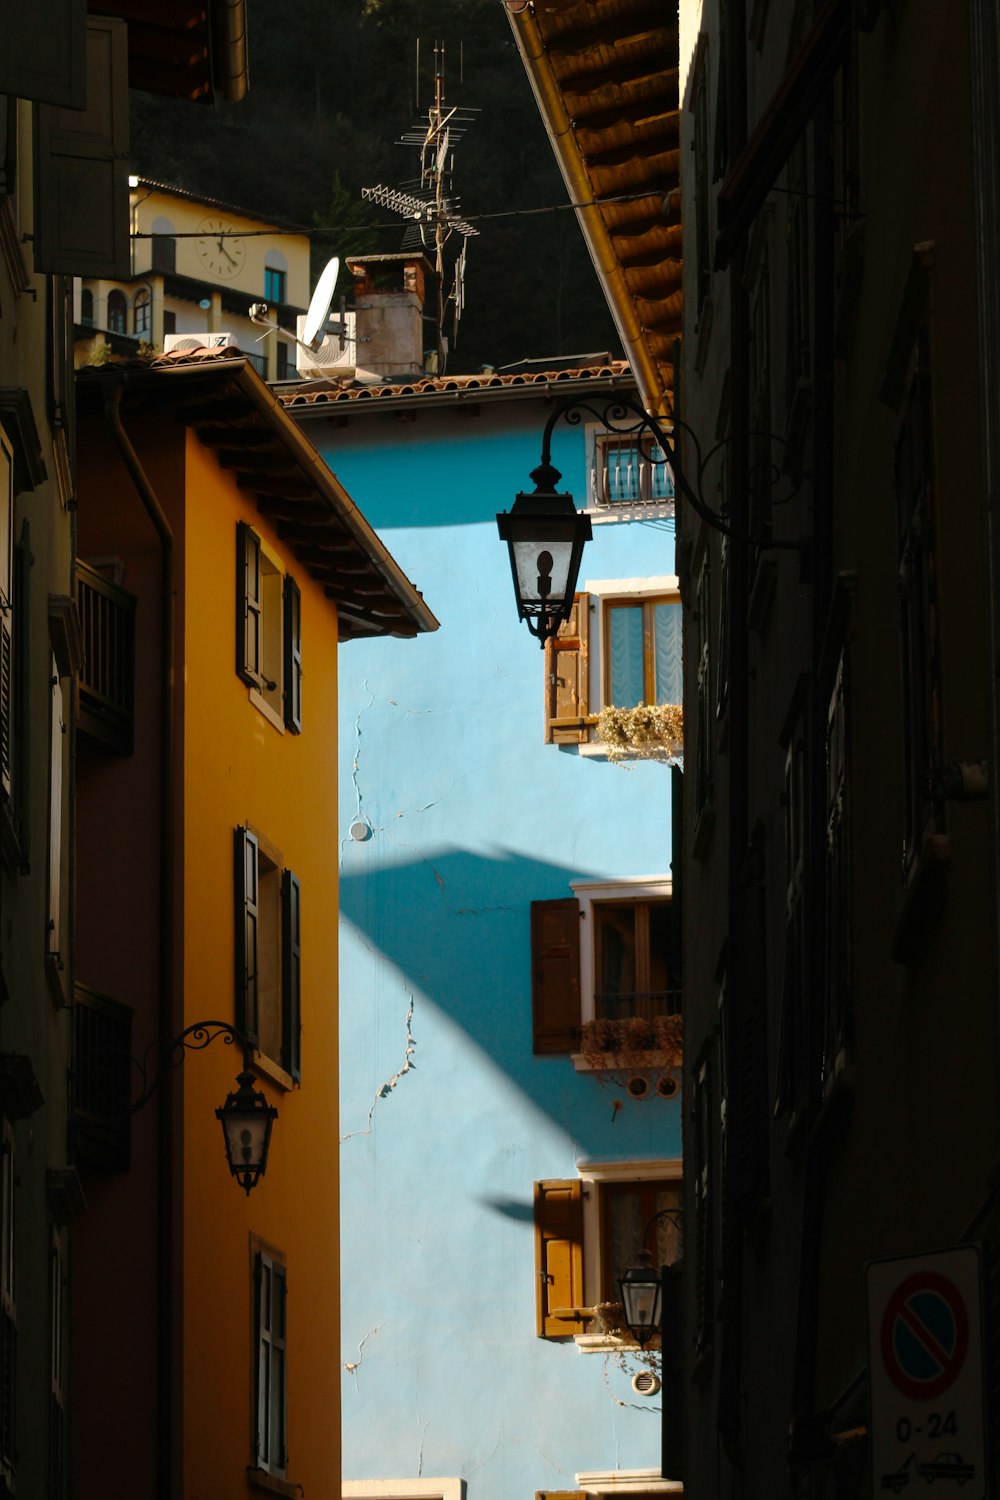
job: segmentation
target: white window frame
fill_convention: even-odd
[[[622,1500],[631,1495],[645,1495],[649,1493],[684,1496],[684,1481],[663,1479],[657,1469],[623,1470],[582,1472],[575,1476],[577,1487],[586,1494],[600,1500]]]
[[[585,427],[587,478],[586,512],[591,518],[593,525],[637,520],[672,519],[675,515],[675,500],[639,499],[633,502],[605,501],[601,499],[598,486],[598,471],[604,468],[601,451],[606,440],[628,442],[633,435],[626,431],[615,432],[595,423],[587,423]],[[655,437],[650,431],[634,435],[637,447],[647,440],[657,446]]]
[[[580,999],[581,1023],[595,1019],[594,905],[617,901],[672,899],[672,877],[655,875],[630,877],[604,882],[570,882],[570,888],[580,904]],[[576,1071],[592,1071],[583,1054],[577,1053],[572,1055]]]
[[[585,1162],[576,1164],[578,1175],[583,1185],[583,1234],[584,1300],[586,1307],[593,1307],[601,1300],[602,1268],[601,1257],[602,1243],[600,1205],[601,1184],[630,1183],[657,1181],[683,1182],[683,1164],[680,1158],[659,1159],[621,1162]],[[574,1341],[581,1353],[602,1353],[629,1347],[611,1334],[575,1334]]]
[[[607,608],[622,601],[635,602],[666,594],[672,596],[680,603],[680,581],[677,575],[588,580],[579,586],[579,591],[590,595],[589,649],[589,695],[590,713],[597,714],[605,705],[604,687],[606,676],[605,647],[605,616]],[[604,759],[607,753],[599,740],[579,744],[579,754]]]

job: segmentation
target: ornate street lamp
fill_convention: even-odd
[[[668,1219],[678,1232],[683,1224],[683,1210],[669,1206],[654,1213],[644,1227],[640,1239],[643,1246],[638,1253],[637,1264],[626,1269],[618,1282],[625,1318],[632,1336],[641,1349],[661,1330],[663,1280],[668,1267],[658,1269],[654,1266],[652,1253],[644,1246],[651,1228],[659,1219]]]
[[[215,1112],[222,1125],[227,1160],[231,1174],[240,1184],[248,1195],[263,1175],[266,1169],[272,1125],[277,1116],[276,1108],[268,1104],[266,1097],[253,1086],[253,1076],[247,1069],[237,1076],[238,1087]]]
[[[661,1293],[661,1274],[653,1265],[653,1258],[650,1250],[642,1249],[638,1256],[639,1264],[628,1268],[618,1281],[626,1321],[633,1339],[643,1349],[651,1338],[659,1332]]]
[[[618,395],[600,407],[585,398],[570,397],[553,408],[544,428],[540,465],[529,475],[536,485],[534,493],[518,493],[511,511],[496,515],[500,538],[508,544],[519,616],[543,646],[570,614],[584,544],[592,535],[590,516],[576,510],[571,494],[554,489],[562,475],[551,465],[551,435],[556,423],[564,418],[570,426],[579,426],[586,412],[606,431],[641,445],[644,439],[652,440],[663,457],[653,461],[668,466],[677,492],[702,520],[721,535],[764,550],[788,550],[808,554],[807,540],[775,539],[770,534],[745,532],[733,527],[726,512],[715,512],[705,498],[705,476],[708,466],[735,438],[731,435],[716,443],[704,454],[695,432],[676,416],[666,426],[629,396]],[[750,483],[771,485],[781,476],[777,467],[768,462],[748,469]],[[674,433],[681,430],[690,442],[694,462],[690,478],[681,468]],[[780,498],[783,504],[793,497],[806,474],[793,478],[789,492]],[[768,434],[769,442],[786,443],[779,434]]]
[[[248,1195],[266,1172],[272,1126],[279,1112],[254,1085],[252,1066],[252,1044],[245,1034],[227,1022],[208,1020],[191,1024],[159,1049],[158,1064],[151,1080],[126,1113],[134,1115],[148,1103],[172,1067],[179,1065],[187,1050],[202,1050],[221,1036],[226,1045],[239,1044],[243,1051],[243,1068],[236,1078],[237,1087],[214,1112],[223,1130],[226,1157],[230,1172]],[[152,1043],[140,1065],[141,1075],[146,1076],[145,1059],[156,1043]]]
[[[584,543],[592,537],[591,518],[576,510],[571,493],[558,493],[555,488],[562,476],[550,463],[547,428],[541,463],[530,475],[536,486],[534,493],[518,493],[511,511],[496,515],[500,538],[508,544],[519,618],[525,620],[542,647],[571,612]]]

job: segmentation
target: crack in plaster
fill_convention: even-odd
[[[356,1361],[344,1361],[343,1370],[353,1376],[356,1392],[358,1388],[357,1372],[363,1362],[364,1356],[364,1348],[369,1339],[378,1333],[384,1324],[380,1323],[369,1330],[357,1345],[358,1357]]]
[[[366,1127],[348,1133],[340,1138],[340,1145],[357,1136],[363,1136],[372,1134],[374,1111],[379,1101],[387,1097],[398,1084],[404,1075],[415,1068],[412,1058],[416,1045],[412,1031],[412,1021],[414,1013],[414,997],[412,991],[408,991],[409,1003],[405,1021],[405,1038],[404,1061],[400,1067],[378,1086],[368,1113]]]
[[[415,1400],[415,1409],[418,1423],[421,1428],[421,1433],[418,1451],[417,1464],[417,1478],[422,1477],[425,1438],[427,1429],[429,1425],[429,1418],[426,1422],[420,1417],[419,1406]]]
[[[604,1385],[610,1398],[619,1408],[633,1410],[652,1415],[660,1415],[662,1410],[661,1406],[648,1406],[622,1400],[612,1390],[610,1380],[609,1361],[616,1356],[605,1354],[602,1358],[602,1372]],[[621,1367],[625,1375],[629,1374],[628,1366],[624,1363],[625,1357],[621,1356]],[[616,1457],[616,1468],[619,1467]],[[616,1434],[616,1448],[618,1439]]]
[[[369,701],[359,709],[354,725],[355,743],[351,774],[352,784],[355,795],[355,820],[361,820],[363,816],[363,801],[358,774],[362,736],[361,727],[362,718],[374,705],[375,697],[366,678],[362,688],[369,693]],[[341,841],[341,861],[343,862],[344,852],[347,846],[352,841],[349,833]]]

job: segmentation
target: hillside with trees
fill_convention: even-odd
[[[432,60],[434,40],[445,42],[445,102],[478,112],[455,152],[454,196],[480,233],[469,242],[465,310],[448,367],[453,374],[535,358],[621,350],[582,239],[533,100],[500,0],[297,0],[249,0],[251,88],[244,102],[199,110],[142,94],[133,94],[132,169],[145,176],[209,195],[312,230],[314,266],[330,255],[400,250],[404,224],[392,214],[362,201],[363,186],[411,184],[419,173],[418,148],[399,144],[400,136],[425,120],[433,94]]]

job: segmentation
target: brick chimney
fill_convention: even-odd
[[[395,376],[416,377],[424,372],[425,325],[423,316],[426,278],[434,273],[431,264],[422,253],[398,253],[347,258],[347,266],[354,278],[357,347],[356,362],[358,368],[386,377]]]

